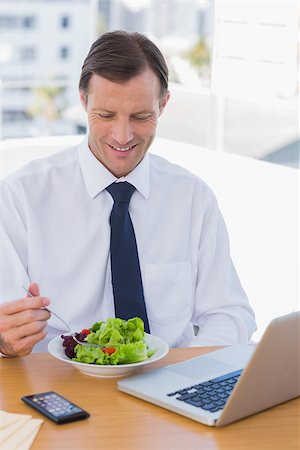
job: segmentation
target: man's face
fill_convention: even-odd
[[[97,75],[93,74],[90,80],[87,95],[80,93],[81,102],[88,116],[89,128],[89,136],[88,140],[90,149],[97,159],[113,174],[118,178],[125,176],[139,164],[154,139],[158,118],[162,112],[169,98],[169,93],[164,99],[160,99],[160,86],[158,78],[152,70],[148,69],[142,73],[126,82],[119,84]]]

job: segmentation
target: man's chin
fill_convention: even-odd
[[[144,155],[137,161],[131,162],[130,164],[126,163],[122,164],[122,161],[119,161],[117,165],[112,163],[105,167],[112,173],[112,174],[118,178],[124,177],[126,176],[135,169],[142,160],[143,159],[145,155]]]

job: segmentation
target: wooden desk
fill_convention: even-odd
[[[293,400],[269,410],[219,429],[211,428],[179,415],[128,395],[117,390],[116,379],[102,379],[85,376],[71,366],[55,359],[47,353],[37,353],[26,357],[0,360],[0,409],[10,412],[29,414],[39,419],[41,415],[20,400],[21,396],[50,390],[54,390],[90,412],[91,417],[83,421],[61,425],[54,424],[46,418],[33,444],[32,450],[55,450],[72,449],[85,450],[112,449],[149,450],[164,449],[201,450],[299,450],[299,399]],[[172,349],[167,357],[155,364],[151,368],[187,359],[213,350],[213,348],[190,348],[186,349]]]

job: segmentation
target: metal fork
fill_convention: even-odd
[[[47,311],[51,314],[53,315],[63,323],[67,330],[67,331],[71,337],[72,336],[75,341],[79,344],[85,346],[101,348],[103,348],[103,346],[95,344],[92,344],[84,342],[79,341],[75,336],[77,333],[72,332],[72,331],[69,325],[59,316],[54,312],[48,308],[46,307],[44,307],[40,309],[43,309]],[[23,284],[22,286],[25,291],[30,297],[34,297],[34,296]]]

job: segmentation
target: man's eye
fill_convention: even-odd
[[[113,115],[109,114],[100,114],[99,112],[98,116],[102,119],[110,119],[114,116]]]
[[[143,121],[147,120],[150,116],[150,114],[146,114],[148,115],[138,116],[134,116],[134,119],[139,121]]]

